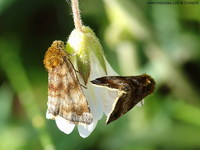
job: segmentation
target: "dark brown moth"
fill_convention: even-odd
[[[155,87],[155,81],[149,75],[145,74],[137,76],[107,76],[95,79],[96,80],[90,81],[94,84],[99,86],[106,87],[111,89],[116,90],[119,92],[119,96],[118,97],[115,101],[112,107],[112,111],[110,113],[107,118],[106,124],[108,124],[112,122],[120,117],[134,107],[138,102],[142,101],[145,97],[153,92]]]
[[[65,52],[64,47],[64,43],[61,41],[54,41],[52,45],[48,49],[45,55],[44,60],[44,65],[48,72],[48,104],[47,102],[48,107],[46,115],[47,119],[55,119],[55,117],[61,117],[74,124],[91,124],[93,119],[89,109],[88,104],[82,90],[77,77],[76,72],[69,58],[69,54]]]

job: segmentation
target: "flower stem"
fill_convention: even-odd
[[[72,10],[74,21],[75,28],[79,31],[82,32],[82,22],[80,14],[79,5],[79,4],[78,0],[71,0],[72,4]]]

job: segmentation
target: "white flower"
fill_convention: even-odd
[[[93,116],[93,120],[94,124],[89,128],[88,127],[84,127],[80,128],[81,125],[79,125],[78,129],[80,136],[85,137],[89,136],[96,126],[97,122],[102,118],[104,112],[106,115],[107,116],[112,109],[112,103],[113,105],[114,101],[118,95],[118,92],[116,91],[111,91],[105,88],[100,88],[95,86],[91,84],[91,82],[88,82],[87,87],[87,89],[82,88],[89,104],[90,109]],[[105,73],[95,57],[91,57],[91,73],[89,79],[89,81],[93,80],[95,79],[106,75]],[[111,67],[107,61],[106,60],[107,74],[108,75],[117,75],[117,74]]]
[[[78,130],[81,137],[85,138],[89,136],[96,126],[98,121],[102,118],[104,112],[107,116],[112,109],[112,104],[118,95],[118,91],[112,91],[105,88],[99,88],[93,85],[92,85],[90,81],[100,77],[108,75],[112,76],[117,74],[111,67],[105,58],[103,52],[101,45],[98,39],[93,32],[89,27],[83,27],[83,32],[78,31],[74,29],[69,37],[66,47],[66,52],[73,54],[72,59],[73,64],[76,70],[78,70],[77,76],[78,76],[80,84],[84,85],[88,88],[82,88],[85,95],[91,111],[93,118],[93,122],[89,125],[78,124]],[[71,133],[75,127],[75,124],[73,124],[61,117],[56,117],[55,119],[58,127],[61,131],[67,134]]]

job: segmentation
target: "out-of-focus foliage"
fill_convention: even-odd
[[[39,149],[52,150],[77,149],[130,150],[179,149],[200,149],[200,143],[200,34],[200,3],[195,5],[192,4],[182,5],[147,4],[148,0],[80,0],[80,5],[84,24],[90,26],[98,36],[104,48],[105,54],[108,60],[116,71],[122,75],[136,75],[142,73],[148,73],[154,78],[157,83],[155,93],[147,98],[143,107],[136,107],[121,118],[108,126],[104,124],[105,118],[97,125],[97,127],[90,137],[83,139],[79,136],[77,130],[69,135],[65,135],[57,129],[54,121],[45,119],[47,96],[47,73],[44,68],[42,63],[44,54],[46,50],[54,40],[61,40],[66,41],[68,36],[73,29],[73,23],[71,13],[70,3],[65,1],[45,0],[25,1],[27,0],[0,0],[0,112],[0,150],[21,150],[25,149],[32,150]],[[172,2],[176,0],[168,0]]]

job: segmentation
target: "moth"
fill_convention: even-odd
[[[73,66],[69,58],[69,54],[64,50],[64,42],[60,41],[54,41],[53,43],[48,49],[45,55],[44,60],[44,65],[48,72],[48,103],[47,101],[48,108],[46,114],[46,118],[49,119],[55,119],[55,117],[61,117],[74,124],[84,124],[88,125],[92,123],[93,118],[85,96],[84,95],[80,84],[76,74],[76,71]]]
[[[155,82],[153,78],[146,74],[142,74],[144,75],[134,76],[106,76],[99,78],[96,79],[90,82],[98,86],[105,87],[106,87],[113,90],[117,90],[119,95],[113,104],[112,109],[107,118],[106,123],[107,124],[108,124],[114,121],[126,113],[131,109],[138,103],[148,95],[152,93],[154,90],[155,86]]]

